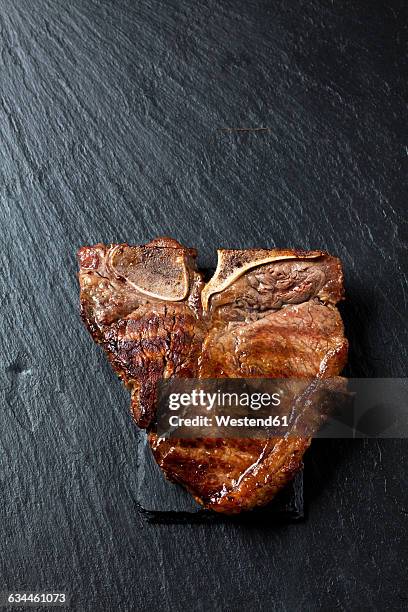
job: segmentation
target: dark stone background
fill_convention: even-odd
[[[199,249],[201,265],[214,266],[216,247],[283,246],[326,249],[343,259],[347,282],[347,301],[342,308],[351,345],[349,374],[356,376],[403,376],[407,374],[406,249],[407,245],[406,196],[406,2],[365,0],[199,1],[0,0],[1,369],[0,374],[0,568],[1,588],[64,589],[72,595],[72,610],[248,610],[404,610],[408,603],[407,496],[407,441],[316,441],[308,455],[305,475],[309,518],[298,524],[261,526],[213,525],[149,525],[137,513],[136,429],[128,413],[128,396],[81,324],[78,314],[75,250],[81,245],[98,241],[144,242],[163,232]]]

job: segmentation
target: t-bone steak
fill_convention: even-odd
[[[138,426],[148,430],[155,416],[157,382],[171,377],[188,378],[319,378],[336,377],[345,365],[348,346],[337,304],[343,297],[343,276],[340,260],[324,252],[274,249],[219,250],[217,268],[211,280],[205,283],[201,272],[196,267],[196,251],[166,237],[156,239],[144,246],[121,244],[86,246],[78,251],[81,315],[94,340],[103,347],[114,369],[131,393],[131,411]],[[206,508],[231,514],[267,504],[301,467],[303,454],[310,444],[310,437],[292,436],[264,439],[226,439],[208,438],[186,439],[160,438],[150,430],[149,440],[156,461],[170,480],[182,484]]]

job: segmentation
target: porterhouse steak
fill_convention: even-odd
[[[183,246],[171,238],[159,238],[142,247],[124,244],[83,247],[78,251],[81,314],[94,340],[103,346],[113,367],[130,391],[132,415],[139,426],[148,429],[155,415],[156,384],[162,378],[333,377],[341,372],[347,357],[347,342],[336,303],[343,298],[343,278],[340,260],[320,251],[268,250],[219,250],[217,270],[209,282],[205,283],[195,264],[196,251]],[[162,439],[150,431],[149,441],[156,460],[168,478],[185,486],[202,505],[220,512],[235,513],[268,503],[293,476],[302,464],[303,454],[310,444],[308,436],[261,439]]]

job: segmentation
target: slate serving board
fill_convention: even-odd
[[[138,435],[128,412],[128,396],[79,321],[75,252],[81,244],[120,241],[140,244],[164,233],[199,249],[201,267],[214,267],[216,247],[292,247],[327,250],[343,259],[348,300],[341,306],[351,347],[347,376],[406,376],[407,372],[406,55],[406,1],[283,0],[165,0],[71,0],[0,0],[0,306],[0,588],[65,589],[71,596],[70,609],[79,611],[192,610],[405,610],[407,603],[408,489],[405,440],[315,440],[306,456],[304,491],[308,509],[307,520],[288,524],[152,524],[138,512]]]
[[[221,521],[255,524],[263,523],[270,525],[277,522],[298,520],[304,517],[303,472],[299,472],[294,479],[273,502],[264,508],[255,511],[244,513],[235,517],[230,517],[205,510],[181,487],[168,481],[163,475],[152,455],[145,433],[140,432],[138,439],[138,486],[136,500],[139,509],[146,520],[155,523],[210,523]]]

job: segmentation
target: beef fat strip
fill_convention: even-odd
[[[219,250],[217,270],[207,285],[195,265],[196,251],[183,246],[171,238],[159,238],[142,247],[124,244],[83,247],[78,251],[81,315],[94,340],[103,346],[114,369],[130,391],[132,415],[139,427],[148,428],[155,414],[155,394],[157,381],[171,377],[190,378],[297,378],[334,377],[340,373],[346,362],[347,346],[342,321],[335,304],[343,298],[343,277],[340,260],[321,251],[269,250]],[[302,456],[310,444],[310,438],[298,437],[259,439],[163,439],[150,432],[149,441],[156,460],[169,479],[185,486],[199,503],[216,511],[232,514],[268,503],[302,466]]]

